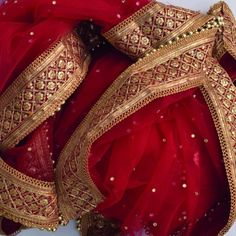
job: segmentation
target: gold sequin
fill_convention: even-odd
[[[141,39],[141,43],[144,45],[148,45],[149,43],[149,39],[146,37],[142,37]]]
[[[70,60],[67,64],[67,69],[72,69],[74,67],[74,63],[71,61]]]
[[[42,199],[41,201],[40,199],[40,205],[44,206],[48,204],[50,202],[46,199]]]
[[[50,90],[55,90],[56,87],[56,83],[54,82],[50,82],[47,84],[47,88]]]
[[[23,103],[23,110],[26,111],[30,111],[31,109],[31,103],[27,102]]]
[[[33,93],[31,92],[26,92],[24,96],[26,100],[31,100],[33,97]]]
[[[222,79],[221,82],[221,83],[224,87],[228,85],[228,81],[226,79]]]
[[[56,75],[56,74],[54,70],[50,70],[48,74],[48,76],[50,79],[54,79]]]
[[[202,52],[198,52],[196,55],[196,56],[199,60],[203,60],[204,58],[204,54]]]
[[[137,43],[139,39],[137,35],[133,35],[131,38],[131,42],[133,43]]]
[[[3,123],[3,128],[6,130],[10,128],[10,122],[6,121]]]
[[[65,60],[60,60],[59,63],[59,67],[61,68],[65,68],[66,62],[65,64]]]
[[[232,113],[235,114],[236,114],[236,107],[235,105],[232,109]]]
[[[39,92],[35,94],[35,99],[36,101],[40,101],[44,100],[44,94],[40,92]]]
[[[44,89],[45,85],[43,81],[37,81],[36,84],[36,88],[41,90]]]

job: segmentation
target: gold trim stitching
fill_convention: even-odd
[[[231,195],[231,205],[229,217],[228,221],[226,225],[219,234],[219,236],[224,235],[228,231],[235,221],[236,215],[236,159],[236,104],[236,89],[230,78],[223,68],[219,65],[217,61],[212,58],[207,60],[207,68],[206,75],[207,79],[202,90],[204,96],[211,112],[213,118],[220,142],[227,176]]]
[[[227,4],[223,1],[222,1],[212,6],[208,13],[209,14],[216,16],[220,16],[224,17],[224,23],[223,31],[220,38],[217,43],[219,44],[218,48],[219,52],[218,58],[220,59],[226,52],[227,51],[233,56],[236,61],[236,20],[232,12]]]
[[[111,97],[118,90],[122,91],[122,84],[125,82],[129,84],[129,77],[137,75],[143,71],[150,71],[150,76],[153,76],[151,70],[155,65],[163,63],[172,57],[176,58],[185,52],[201,45],[209,44],[211,47],[204,47],[201,54],[197,54],[201,60],[205,60],[206,55],[211,56],[213,52],[209,49],[213,46],[216,30],[211,30],[185,39],[184,39],[174,45],[172,45],[144,58],[143,60],[138,62],[130,67],[123,73],[117,79],[104,94],[91,110],[82,123],[76,130],[62,152],[59,159],[56,174],[57,175],[60,209],[65,219],[69,220],[83,214],[87,210],[91,210],[92,208],[83,207],[85,211],[81,210],[81,206],[76,205],[76,198],[72,198],[70,192],[74,189],[78,192],[80,192],[80,184],[86,185],[89,188],[82,190],[87,192],[93,198],[95,207],[103,198],[102,195],[96,187],[88,173],[87,158],[90,147],[94,140],[101,136],[104,132],[109,130],[113,126],[141,107],[147,104],[150,100],[154,99],[151,94],[153,89],[147,88],[141,92],[139,90],[139,95],[135,98],[132,93],[128,94],[130,100],[123,105],[122,102],[116,101],[118,109],[112,111],[109,116],[100,108],[104,105],[106,108],[107,106],[106,102],[112,100]],[[158,92],[159,96],[165,96],[200,85],[200,79],[198,79],[191,81],[191,75],[194,79],[202,68],[202,64],[196,60],[196,63],[193,63],[193,68],[188,69],[191,73],[184,73],[182,70],[182,75],[177,76],[188,82],[186,86],[183,82],[183,86],[180,81],[176,82],[172,81],[172,88],[170,81],[165,81],[166,85],[163,85],[163,90],[166,86],[166,92],[159,91],[160,85],[158,83]],[[143,83],[143,87],[149,85],[154,87],[153,81],[147,80],[148,76],[144,76],[147,84]],[[105,122],[104,124],[99,120],[97,115],[101,112]],[[73,176],[69,174],[70,170],[65,168],[73,164]],[[67,211],[69,205],[73,205],[74,210]],[[110,126],[104,125],[110,120]],[[171,79],[176,77],[176,75],[171,78],[169,77]],[[118,108],[122,106],[122,110]],[[65,183],[65,179],[69,180]],[[80,157],[77,159],[77,154]],[[80,182],[78,185],[78,179]]]
[[[34,227],[43,228],[56,227],[58,224],[58,213],[57,200],[55,186],[54,182],[47,182],[38,180],[27,176],[14,169],[7,164],[1,159],[0,160],[0,215],[12,220],[20,223],[28,227]]]
[[[14,147],[17,143],[25,137],[44,121],[49,117],[53,115],[80,84],[87,73],[88,65],[90,61],[90,57],[86,53],[85,47],[75,34],[70,34],[57,43],[45,52],[30,65],[13,83],[0,98],[0,139],[1,143],[0,145],[2,150],[8,148]]]
[[[212,56],[210,51],[203,66],[198,69],[204,73],[197,75],[190,74],[187,78],[193,78],[192,82],[187,79],[185,82],[188,86],[182,87],[179,79],[178,81],[170,87],[171,83],[165,82],[162,89],[160,85],[155,89],[148,88],[139,94],[139,99],[135,99],[131,94],[131,101],[120,109],[112,113],[104,118],[104,123],[98,121],[93,115],[100,111],[105,101],[109,100],[109,94],[114,94],[114,91],[120,88],[120,81],[125,81],[132,75],[140,73],[145,70],[150,72],[153,65],[164,62],[171,58],[177,57],[184,53],[184,48],[190,50],[187,45],[194,45],[212,43],[212,49],[214,43],[215,29],[208,32],[201,33],[169,47],[162,49],[158,52],[146,57],[141,61],[130,67],[122,74],[104,94],[72,136],[70,140],[67,144],[61,155],[57,169],[58,176],[62,177],[62,168],[64,167],[66,158],[70,159],[66,164],[71,162],[80,163],[75,172],[78,178],[89,186],[88,191],[96,198],[101,201],[103,197],[93,182],[89,174],[87,162],[89,154],[89,150],[93,142],[105,132],[125,118],[157,97],[150,93],[154,91],[161,96],[166,96],[170,94],[185,90],[191,87],[200,86],[211,111],[217,130],[220,141],[231,194],[231,205],[230,216],[227,225],[222,230],[219,235],[223,235],[231,226],[235,218],[236,192],[235,156],[236,150],[236,128],[233,122],[236,120],[236,108],[235,104],[236,94],[236,90],[232,82],[226,72],[219,66],[217,60],[213,62],[207,59]],[[87,133],[80,139],[85,141],[76,148],[78,138],[82,133]],[[63,205],[67,198],[61,200],[61,204]],[[161,93],[165,87],[168,92]],[[93,125],[89,125],[93,117]],[[63,182],[60,187],[63,191]],[[214,113],[216,109],[219,113]],[[65,216],[70,218],[70,214]],[[76,215],[76,211],[72,214]],[[153,84],[148,81],[148,84]],[[109,121],[109,124],[104,124]],[[99,122],[97,126],[94,125]],[[150,62],[152,65],[148,65]],[[121,104],[117,104],[119,107]],[[228,122],[226,121],[227,116]],[[211,101],[209,99],[210,95]]]
[[[103,35],[118,49],[122,51],[132,57],[135,58],[143,57],[146,53],[150,53],[154,49],[169,42],[171,40],[187,32],[192,32],[196,30],[202,26],[214,17],[209,15],[204,15],[185,9],[152,2],[141,9],[130,17],[119,24]]]

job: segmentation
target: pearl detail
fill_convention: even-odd
[[[160,49],[177,42],[181,39],[184,38],[191,36],[195,34],[199,34],[200,32],[204,32],[206,30],[214,28],[219,28],[223,26],[224,24],[224,19],[223,17],[219,17],[215,18],[214,16],[214,18],[198,29],[194,31],[190,31],[179,35],[174,38],[175,39],[170,40],[166,43],[163,45],[164,44],[159,45],[159,47],[152,50],[151,53],[151,54],[155,52],[160,50]],[[149,56],[150,54],[150,52],[149,52],[144,56]],[[117,14],[117,17],[120,18],[119,16],[121,15]],[[143,59],[139,59],[140,62]]]

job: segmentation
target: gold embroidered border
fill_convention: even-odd
[[[1,149],[11,148],[31,132],[46,119],[54,114],[79,85],[82,81],[87,71],[90,58],[86,53],[85,47],[78,37],[74,34],[70,34],[67,36],[45,52],[30,65],[13,83],[0,98],[0,145]]]
[[[201,88],[210,109],[217,131],[220,142],[224,160],[225,167],[229,185],[231,196],[231,206],[230,213],[228,221],[226,225],[219,234],[223,236],[230,228],[233,224],[235,220],[236,216],[236,88],[232,82],[231,78],[228,75],[215,59],[209,58],[206,63],[208,68],[205,74],[206,74],[207,80],[205,80],[204,87]]]
[[[88,157],[90,148],[93,142],[115,125],[128,116],[159,96],[165,96],[194,87],[199,86],[202,82],[198,75],[203,69],[204,62],[206,58],[212,55],[212,50],[215,38],[216,30],[209,31],[184,39],[175,44],[165,48],[147,57],[128,68],[125,72],[120,75],[91,110],[82,123],[76,130],[60,155],[56,173],[57,177],[57,184],[59,195],[59,203],[61,212],[66,220],[77,217],[94,208],[104,198],[96,187],[91,178],[88,171]],[[182,62],[177,61],[179,56]],[[85,199],[81,195],[89,197]],[[90,199],[89,204],[88,206],[88,198]],[[77,201],[78,198],[82,201]]]
[[[125,118],[130,115],[156,98],[165,96],[179,92],[194,87],[200,86],[209,106],[215,123],[220,141],[231,194],[231,208],[228,223],[219,235],[223,235],[231,226],[234,222],[236,210],[236,181],[235,164],[236,142],[236,129],[235,125],[236,115],[236,90],[232,82],[226,72],[211,57],[216,31],[210,30],[199,35],[195,35],[176,44],[162,49],[138,62],[127,69],[113,84],[105,93],[89,113],[83,122],[76,130],[67,144],[60,157],[57,169],[59,192],[64,196],[60,198],[61,211],[67,219],[72,218],[84,213],[80,206],[76,205],[75,199],[70,196],[72,191],[81,191],[80,186],[75,184],[75,180],[80,180],[83,184],[88,186],[88,189],[83,189],[95,199],[95,203],[102,201],[103,197],[93,182],[89,174],[88,167],[88,160],[90,147],[99,137]],[[170,71],[170,67],[176,67],[179,74],[174,73],[172,78],[166,71]],[[72,164],[74,176],[70,176],[69,169],[65,170],[66,166]],[[131,76],[140,86],[130,87]],[[71,212],[63,211],[71,204],[74,208]],[[153,67],[157,66],[158,70],[158,74],[153,74]],[[175,60],[181,57],[182,64],[177,64]],[[115,106],[106,110],[110,101]],[[192,65],[193,68],[187,68],[186,65]],[[188,69],[184,75],[182,69]],[[63,178],[69,178],[65,184]],[[71,179],[73,184],[68,184]],[[167,77],[161,77],[164,73]],[[147,73],[142,76],[143,71]],[[181,77],[182,72],[185,77]],[[120,98],[125,95],[125,99]],[[134,96],[137,92],[138,96]]]
[[[183,8],[170,6],[159,3],[152,2],[142,8],[137,12],[130,17],[119,24],[103,35],[117,48],[132,57],[137,58],[142,57],[154,49],[174,38],[180,35],[189,31],[193,31],[197,29],[202,26],[214,16],[207,15],[203,15]]]
[[[157,10],[157,12],[162,9],[164,5],[153,1],[146,5],[129,17],[115,26],[111,29],[103,34],[104,37],[111,42],[115,42],[117,37],[118,37],[118,39],[120,34],[124,34],[126,35],[131,30],[127,28],[130,26],[133,26],[134,28],[134,25],[139,26],[139,23],[143,23],[143,19],[141,18],[145,17],[145,18],[150,15],[155,13]]]
[[[218,47],[219,53],[218,58],[221,58],[227,50],[232,56],[233,56],[236,61],[236,20],[232,12],[226,2],[220,1],[222,2],[220,2],[216,4],[210,9],[209,14],[216,16],[220,16],[224,17],[224,23],[223,32],[222,32],[218,41]]]
[[[55,186],[53,182],[46,182],[35,179],[27,176],[14,169],[7,164],[1,159],[0,160],[0,215],[12,220],[20,223],[28,227],[49,228],[57,227],[58,223],[58,212],[56,192]]]

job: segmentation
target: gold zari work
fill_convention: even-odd
[[[232,12],[229,8],[227,4],[225,2],[221,2],[217,4],[216,4],[210,9],[209,13],[216,16],[222,16],[224,19],[224,23],[223,32],[218,35],[218,39],[216,45],[217,48],[215,53],[217,58],[221,58],[227,50],[232,55],[236,61],[236,21]]]
[[[133,65],[122,74],[118,78],[105,93],[89,113],[82,124],[78,127],[65,148],[60,157],[60,161],[57,170],[57,175],[59,183],[61,200],[59,199],[62,212],[68,219],[85,213],[82,207],[76,202],[76,198],[70,196],[72,191],[83,192],[82,185],[89,186],[87,193],[92,196],[95,202],[102,200],[102,196],[89,175],[88,167],[88,158],[91,145],[106,132],[127,117],[155,99],[199,86],[205,93],[205,97],[209,97],[212,105],[210,108],[213,114],[215,121],[218,126],[218,132],[221,143],[232,195],[231,213],[228,224],[222,232],[224,232],[232,225],[235,214],[235,206],[236,188],[234,168],[231,163],[235,156],[235,138],[233,138],[235,131],[234,123],[225,120],[225,113],[230,120],[235,120],[235,104],[236,92],[234,86],[225,71],[221,68],[216,60],[212,59],[212,52],[215,41],[215,37],[217,30],[212,29],[182,40],[175,44],[166,47],[147,56],[142,60]],[[74,209],[69,212],[63,210],[73,203]],[[69,163],[73,163],[73,173],[69,168],[65,169]],[[74,184],[67,185],[70,180]]]
[[[5,163],[0,158],[0,170],[1,168],[0,177],[0,215],[4,216],[29,227],[47,228],[54,227],[58,226],[58,211],[57,202],[56,191],[54,183],[41,181],[31,178],[15,170]]]
[[[84,45],[75,34],[70,34],[44,53],[24,71],[0,98],[0,135],[1,149],[11,148],[15,145],[45,120],[54,114],[79,85],[86,74],[89,62],[89,56],[86,56],[86,51]]]
[[[208,15],[203,15],[196,12],[176,7],[168,6],[158,3],[150,3],[135,14],[103,35],[118,49],[135,59],[143,58],[131,66],[119,76],[98,101],[75,131],[60,155],[56,171],[56,183],[59,208],[65,222],[85,214],[92,210],[103,200],[103,196],[91,178],[88,168],[88,160],[91,147],[96,140],[120,122],[149,103],[156,99],[197,87],[201,89],[213,117],[220,141],[231,194],[231,208],[228,222],[225,228],[220,232],[221,236],[230,228],[236,217],[236,175],[235,171],[236,151],[236,89],[228,75],[213,56],[218,58],[227,50],[236,58],[235,48],[236,24],[232,15],[222,3],[227,13],[225,27],[221,29],[210,28],[206,29],[202,27],[208,22],[214,20],[214,16],[222,16],[222,5],[216,5]],[[2,111],[0,131],[3,148],[14,146],[18,141],[24,137],[48,117],[45,113],[52,115],[80,83],[87,69],[88,59],[85,51],[79,40],[70,35],[69,40],[60,42],[53,49],[53,62],[46,60],[43,69],[38,70],[30,70],[30,75],[24,83],[16,82],[13,88],[21,88],[19,96],[12,96],[13,89],[6,92],[1,98],[0,107]],[[2,199],[6,201],[2,214],[22,223],[39,227],[52,227],[57,224],[56,215],[58,214],[56,210],[53,185],[44,186],[30,179],[21,177],[3,163],[2,172],[0,176],[0,187]],[[44,206],[52,203],[51,214],[47,215]],[[11,174],[17,176],[11,181],[7,179]],[[43,188],[33,195],[36,186]],[[23,79],[25,74],[29,75],[26,70],[19,78]],[[50,219],[46,225],[45,221],[48,216]],[[32,204],[27,209],[30,199]],[[67,86],[73,84],[68,91]],[[14,200],[11,205],[9,199]],[[36,101],[37,106],[31,102]],[[51,106],[56,102],[57,106]],[[25,198],[19,198],[19,194]]]
[[[177,37],[181,34],[192,30],[201,26],[213,17],[208,15],[203,15],[197,12],[178,7],[164,5],[164,4],[152,2],[124,21],[106,33],[104,35],[110,43],[117,48],[128,55],[133,58],[138,58],[142,57],[147,53],[158,47],[158,46],[167,42],[174,37]]]
[[[25,137],[29,133],[50,116],[54,114],[79,85],[82,81],[86,73],[90,59],[83,44],[75,33],[68,35],[45,52],[24,71],[0,98],[0,130],[1,150],[12,147]],[[0,214],[29,227],[48,228],[55,228],[58,224],[58,216],[57,195],[54,183],[39,181],[29,177],[15,170],[1,160],[0,163],[0,204]]]

